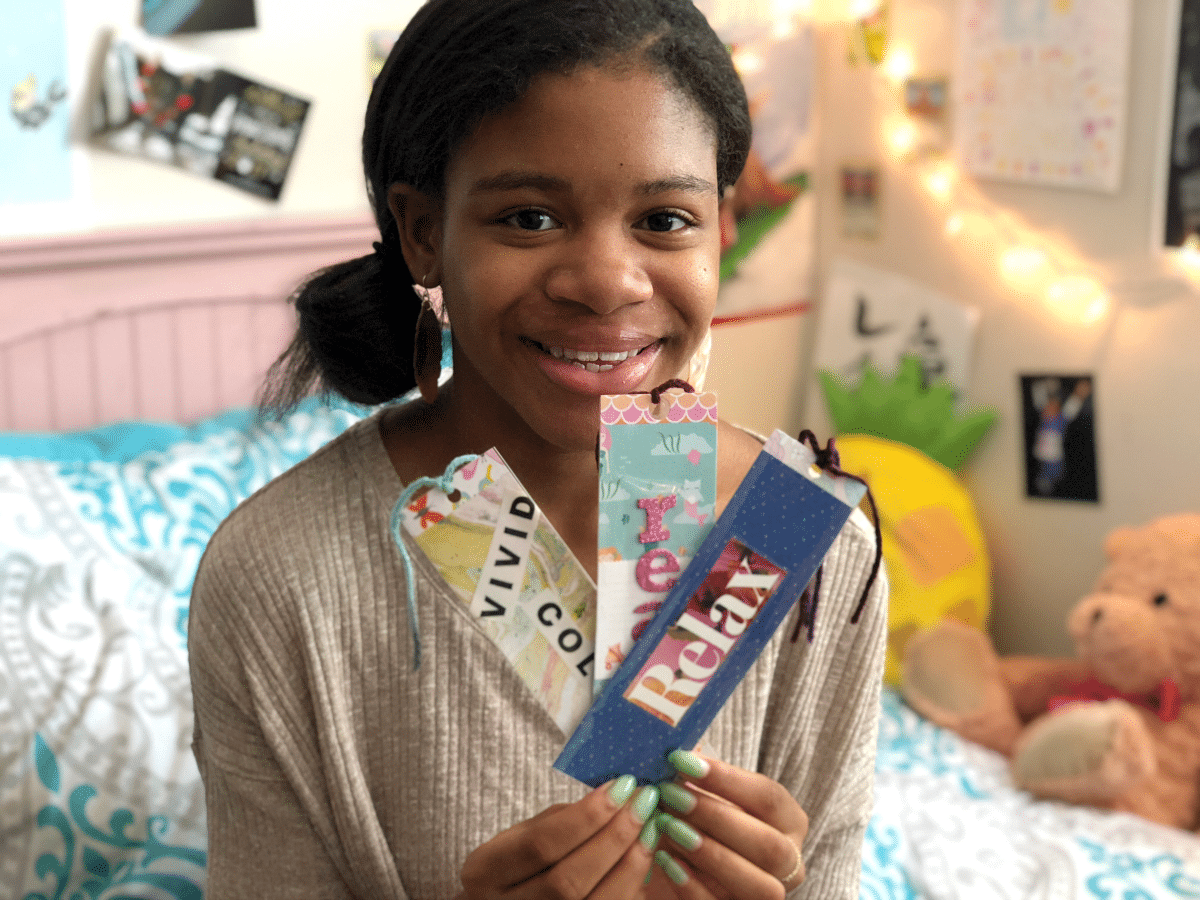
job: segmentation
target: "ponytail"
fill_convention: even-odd
[[[291,298],[298,315],[298,329],[290,344],[269,370],[259,403],[261,409],[278,415],[292,408],[311,393],[336,394],[355,404],[377,405],[400,397],[416,385],[413,362],[413,341],[421,300],[412,287],[413,281],[397,245],[376,243],[374,253],[319,270],[302,283]]]

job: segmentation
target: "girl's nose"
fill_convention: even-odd
[[[599,315],[608,315],[627,305],[645,302],[653,296],[653,285],[643,262],[644,248],[622,230],[611,228],[580,233],[564,244],[561,253],[547,273],[545,287],[548,296],[555,301],[582,305]]]

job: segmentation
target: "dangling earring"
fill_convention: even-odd
[[[442,347],[442,323],[431,299],[431,289],[426,286],[427,275],[422,277],[421,291],[422,301],[415,328],[413,355],[413,363],[415,380],[423,400],[428,404],[433,404],[438,395],[438,384],[441,373]]]

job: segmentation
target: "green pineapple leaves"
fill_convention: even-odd
[[[940,381],[924,386],[921,360],[915,356],[907,356],[902,359],[894,379],[886,381],[872,365],[866,365],[857,387],[849,388],[833,374],[822,370],[818,375],[836,434],[866,434],[911,446],[952,471],[958,471],[996,421],[997,413],[989,408],[959,417],[955,410],[956,392],[948,382]]]

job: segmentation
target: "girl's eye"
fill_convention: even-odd
[[[536,209],[523,209],[504,217],[501,221],[506,224],[510,224],[522,230],[535,231],[551,230],[557,226],[556,220],[547,213]]]
[[[691,226],[693,223],[679,214],[665,211],[650,214],[643,221],[644,227],[648,230],[656,232],[667,232],[676,231]]]

